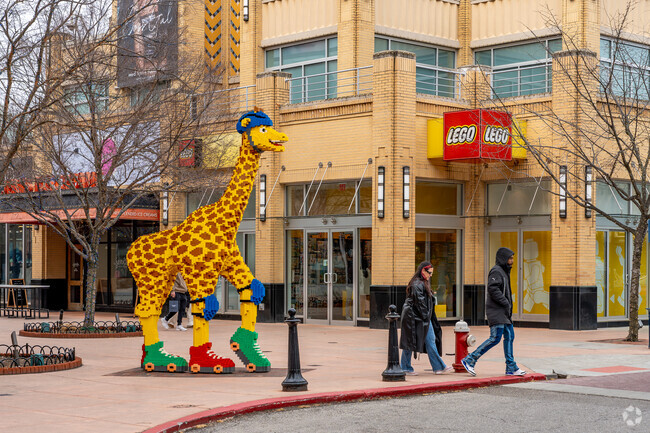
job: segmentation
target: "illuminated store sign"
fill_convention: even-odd
[[[444,113],[443,128],[443,160],[483,159],[494,160],[512,160],[512,116],[508,113],[494,110],[476,109],[470,110]]]

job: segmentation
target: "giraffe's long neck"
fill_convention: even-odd
[[[223,195],[217,204],[224,211],[233,213],[236,220],[240,222],[247,204],[255,182],[255,177],[259,168],[260,154],[254,151],[249,144],[246,136],[244,133],[239,157],[235,166],[231,180]]]

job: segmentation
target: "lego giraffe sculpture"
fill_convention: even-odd
[[[232,178],[219,202],[199,208],[187,217],[185,221],[172,229],[139,237],[132,245],[127,256],[127,262],[139,290],[139,302],[135,310],[142,324],[144,341],[141,365],[146,371],[193,372],[231,373],[235,370],[233,360],[217,356],[211,349],[212,344],[209,340],[209,321],[218,311],[219,305],[214,292],[220,274],[235,286],[240,295],[242,323],[231,338],[231,347],[250,372],[265,372],[270,370],[270,362],[259,349],[255,327],[258,306],[264,296],[265,288],[252,274],[238,250],[235,237],[252,190],[262,151],[284,151],[283,143],[288,140],[287,136],[272,129],[272,119],[257,109],[242,115],[237,124],[237,130],[242,136],[242,146]],[[157,324],[163,304],[172,289],[175,276],[180,271],[188,287],[194,316],[193,337],[189,363],[182,357],[169,354],[163,350],[163,342],[159,340]]]

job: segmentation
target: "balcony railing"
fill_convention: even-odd
[[[492,98],[504,98],[518,96],[547,93],[552,92],[552,66],[551,62],[543,61],[545,62],[538,62],[499,69],[495,68],[491,74]]]
[[[237,113],[252,110],[255,105],[256,96],[255,85],[246,86],[215,91],[192,95],[190,103],[190,107],[192,118],[195,119],[200,116],[205,120],[218,118],[231,113]]]
[[[287,79],[290,87],[290,103],[298,103],[330,99],[347,96],[357,96],[363,94],[367,94],[372,92],[372,66],[363,67],[343,70]]]
[[[421,65],[416,65],[416,92],[426,94],[456,99],[462,98],[461,91],[461,78],[464,74],[456,70],[438,67],[433,67]]]

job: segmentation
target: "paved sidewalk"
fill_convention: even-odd
[[[505,378],[503,353],[499,345],[477,362],[475,379],[465,372],[434,376],[425,357],[413,361],[419,376],[407,376],[407,382],[382,382],[381,373],[386,368],[388,331],[354,327],[303,325],[298,326],[302,374],[309,383],[307,392],[283,393],[281,383],[286,375],[288,330],[285,324],[258,324],[259,344],[272,362],[272,372],[260,374],[247,374],[229,348],[229,337],[240,324],[234,321],[212,321],[210,332],[215,353],[235,359],[237,373],[229,375],[146,373],[139,368],[143,338],[71,339],[19,338],[19,344],[75,347],[77,355],[83,359],[83,367],[76,369],[49,373],[0,376],[0,416],[3,421],[3,430],[25,433],[46,431],[55,432],[133,433],[145,431],[161,431],[174,420],[221,412],[227,407],[239,407],[241,412],[252,405],[276,407],[284,402],[317,399],[323,401],[373,397],[498,383]],[[574,384],[568,380],[516,385],[527,386],[540,385],[597,389],[607,395],[615,396],[619,392],[633,392],[649,399],[650,382],[650,350],[647,345],[647,327],[640,330],[646,344],[617,344],[602,341],[625,338],[626,329],[620,328],[576,332],[516,327],[515,357],[521,368],[543,374],[560,371],[572,376],[607,377],[614,374],[635,375],[633,380],[616,381],[617,390],[595,382]],[[159,329],[167,352],[187,356],[192,340],[192,332]],[[24,319],[2,317],[0,321],[0,344],[10,344],[10,332],[22,329]],[[453,326],[443,328],[443,358],[449,366],[453,361],[454,343]],[[472,327],[471,331],[481,343],[489,334],[489,327]],[[82,313],[65,312],[64,320],[81,320]],[[114,320],[114,314],[98,313],[95,320]],[[132,320],[124,315],[121,320]]]

